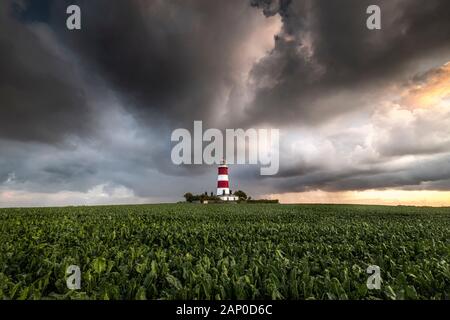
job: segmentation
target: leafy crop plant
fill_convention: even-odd
[[[51,208],[15,209],[0,209],[0,299],[449,299],[450,287],[450,208],[387,207],[382,206],[334,205],[272,205],[268,204],[214,205],[167,204],[152,205]],[[66,270],[69,265],[78,265],[81,272],[81,290],[69,290],[66,284]],[[366,285],[368,276],[366,270],[369,265],[379,265],[382,280],[380,290],[369,290]]]

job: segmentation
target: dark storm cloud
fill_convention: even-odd
[[[76,1],[82,7],[83,21],[83,31],[74,33],[63,29],[57,29],[62,42],[74,51],[92,71],[97,72],[119,93],[126,99],[126,107],[147,125],[158,125],[165,124],[174,127],[189,124],[198,119],[206,121],[216,115],[215,105],[232,84],[236,67],[234,62],[239,57],[238,46],[245,41],[246,34],[252,30],[258,13],[244,1],[114,1],[99,0],[95,1]],[[51,24],[55,26],[65,24],[65,16],[56,13],[64,11],[66,6],[74,1],[58,1],[53,4]]]
[[[286,1],[252,0],[252,5],[262,9],[267,16],[279,14],[283,22],[283,31],[277,36],[275,49],[253,68],[252,76],[257,88],[256,96],[252,104],[246,110],[246,124],[257,122],[266,122],[268,118],[279,125],[291,122],[318,123],[350,110],[364,107],[364,102],[349,98],[344,102],[326,100],[322,102],[322,98],[351,90],[363,96],[365,91],[376,92],[378,87],[401,76],[417,59],[439,52],[450,53],[450,25],[448,17],[450,10],[450,2],[443,0],[420,1],[410,0],[389,1],[355,0],[333,1],[322,0],[312,1]],[[382,17],[382,30],[371,31],[366,28],[367,7],[373,4],[380,5]]]
[[[71,134],[82,135],[89,132],[91,121],[89,107],[84,93],[76,81],[76,65],[69,59],[60,55],[57,47],[52,44],[51,32],[43,25],[28,26],[14,18],[13,9],[10,1],[2,1],[0,5],[0,121],[0,137],[5,138],[24,141],[40,141],[56,143]]]
[[[177,127],[192,124],[193,120],[200,119],[206,122],[217,114],[215,106],[233,83],[236,70],[235,62],[240,56],[238,48],[255,26],[255,18],[260,15],[244,1],[208,2],[182,1],[159,2],[133,1],[42,1],[38,7],[34,1],[11,1],[3,2],[2,19],[2,48],[13,48],[9,50],[2,50],[4,69],[2,85],[9,87],[4,102],[5,123],[13,123],[8,119],[20,119],[24,130],[9,130],[5,125],[3,130],[17,135],[21,134],[40,139],[58,138],[58,126],[67,126],[67,134],[79,130],[81,134],[95,115],[89,114],[87,106],[89,98],[84,96],[82,79],[70,79],[75,68],[108,84],[123,101],[128,110],[146,125]],[[66,7],[74,2],[82,8],[82,31],[74,32],[66,29]],[[69,52],[75,60],[55,55],[35,32],[39,27],[48,28],[50,35],[55,37],[57,44]],[[49,117],[49,125],[44,127],[45,117]],[[29,127],[42,128],[29,133]],[[7,35],[18,34],[15,39]]]

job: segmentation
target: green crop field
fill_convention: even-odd
[[[216,205],[168,204],[162,205],[14,209],[0,209],[0,299],[290,299],[450,299],[450,208],[427,208],[341,205],[275,205],[263,204]],[[81,290],[68,290],[66,283],[66,270],[69,265],[78,265],[81,271]],[[369,274],[365,271],[370,264],[379,266],[381,273],[381,288],[369,290],[366,285]]]

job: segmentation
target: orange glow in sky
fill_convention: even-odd
[[[420,84],[408,89],[406,95],[402,100],[403,105],[410,108],[422,108],[437,107],[443,104],[444,108],[450,106],[450,84],[450,62],[447,63],[437,70],[432,71],[433,73],[428,76],[426,82]]]
[[[404,190],[387,189],[389,190],[373,190],[355,191],[329,192],[318,190],[305,192],[267,195],[271,199],[279,199],[281,203],[336,203],[359,204],[394,205],[434,206],[450,206],[450,191],[438,191],[416,190],[412,191]]]

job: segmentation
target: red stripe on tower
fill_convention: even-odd
[[[218,181],[217,186],[217,188],[229,188],[229,182],[227,181]]]
[[[228,168],[226,167],[219,167],[218,170],[218,174],[221,175],[228,175]]]

